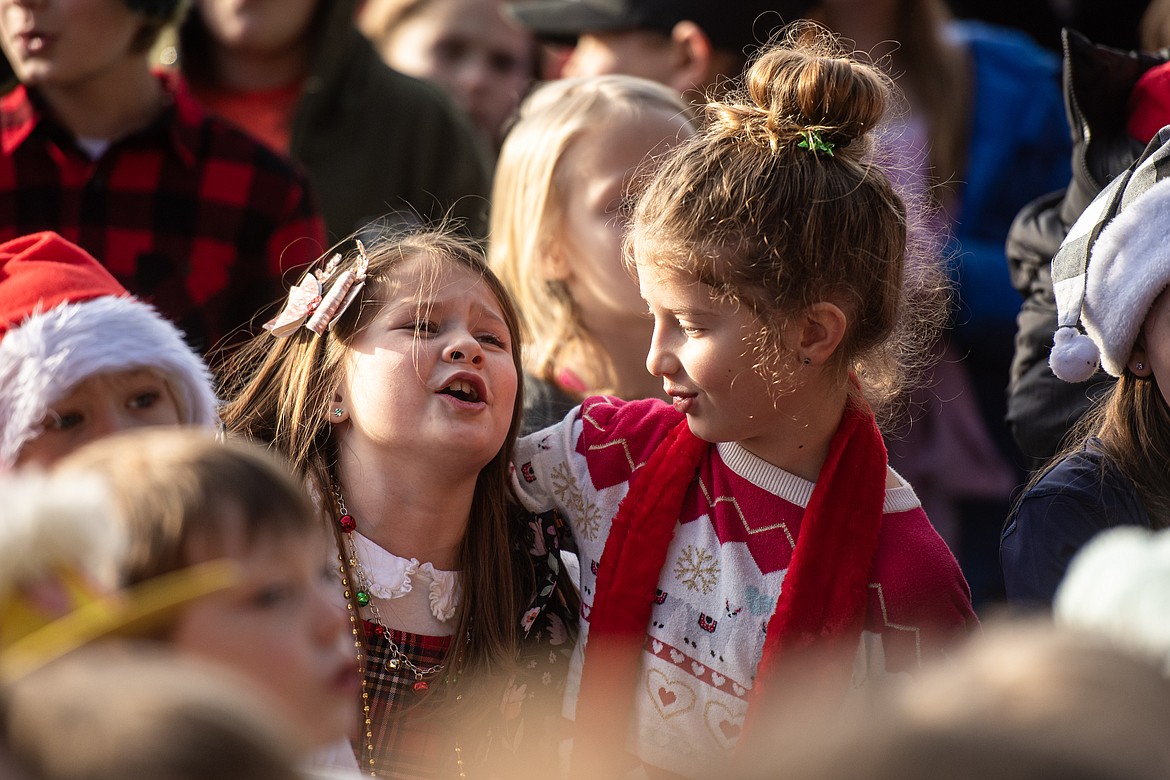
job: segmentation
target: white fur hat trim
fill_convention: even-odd
[[[106,485],[96,474],[71,474],[67,476],[48,476],[36,472],[0,475],[0,483],[6,500],[0,510],[0,604],[21,584],[50,576],[60,565],[87,572],[104,589],[111,590],[117,585],[117,572],[127,545],[126,535],[122,531]]]
[[[217,404],[212,376],[202,359],[183,341],[180,331],[147,304],[131,297],[105,296],[82,302],[65,304],[32,315],[4,335],[0,347],[0,469],[11,468],[24,444],[35,435],[35,427],[43,420],[50,405],[65,395],[77,382],[97,374],[141,368],[154,368],[167,380],[177,402],[182,423],[209,426],[217,424]]]
[[[1170,218],[1170,178],[1155,184],[1121,211],[1102,231],[1093,247],[1087,270],[1086,296],[1081,316],[1086,332],[1100,348],[1102,366],[1111,376],[1120,377],[1130,359],[1137,336],[1154,301],[1170,282],[1170,243],[1167,239],[1166,225]]]

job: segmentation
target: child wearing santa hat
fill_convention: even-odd
[[[1055,376],[1070,383],[1089,381],[1099,366],[1119,380],[1081,422],[1069,448],[1035,478],[1013,512],[1001,540],[1001,557],[1009,600],[1049,604],[1074,554],[1102,529],[1123,525],[1156,529],[1170,526],[1170,487],[1165,466],[1170,460],[1170,244],[1166,243],[1165,226],[1170,205],[1170,129],[1160,130],[1137,161],[1102,190],[1071,228],[1051,266],[1059,323],[1049,362]]]
[[[174,424],[213,426],[218,422],[213,379],[202,359],[186,344],[180,331],[147,304],[133,297],[90,254],[53,232],[43,232],[0,243],[0,471],[26,465],[47,466],[86,442],[116,431],[149,425]]]

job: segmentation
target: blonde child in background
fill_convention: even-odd
[[[332,584],[337,598],[348,601],[364,673],[356,751],[364,771],[384,776],[437,777],[487,773],[492,757],[515,755],[546,769],[556,752],[542,759],[533,743],[552,745],[545,732],[557,724],[576,610],[562,601],[573,594],[557,587],[560,570],[556,517],[526,514],[509,501],[509,460],[521,410],[519,325],[509,296],[473,246],[447,233],[425,231],[382,236],[368,246],[356,242],[302,281],[267,335],[240,352],[223,414],[229,430],[267,444],[285,455],[318,500],[318,515],[333,532],[340,569]]]
[[[82,448],[58,463],[58,474],[98,475],[107,486],[129,532],[129,547],[122,565],[123,584],[131,587],[207,561],[226,559],[238,564],[239,580],[233,587],[201,598],[177,610],[157,634],[177,650],[238,673],[256,686],[260,699],[290,727],[289,741],[308,759],[358,769],[345,743],[357,726],[358,667],[345,610],[332,595],[333,570],[327,537],[303,488],[294,481],[283,464],[260,448],[242,441],[220,442],[201,432],[163,429],[124,433]],[[319,749],[327,753],[317,760],[313,756]]]
[[[517,123],[510,129],[500,153],[492,197],[489,261],[518,301],[525,328],[526,405],[523,432],[530,432],[555,422],[587,395],[606,391],[627,398],[662,396],[660,382],[645,371],[644,358],[650,342],[651,327],[631,273],[623,266],[621,246],[628,218],[628,194],[656,157],[695,132],[680,96],[660,84],[631,76],[610,76],[553,81],[538,88],[522,105]]]
[[[892,84],[879,70],[843,55],[826,34],[806,43],[772,45],[748,68],[743,91],[708,105],[705,127],[665,157],[635,207],[628,245],[655,329],[646,364],[674,402],[589,397],[561,423],[518,442],[513,485],[530,511],[561,510],[572,529],[581,563],[581,641],[573,657],[565,714],[575,720],[571,770],[580,776],[613,773],[635,764],[695,778],[717,773],[764,715],[783,714],[794,665],[834,704],[890,678],[904,677],[977,626],[968,588],[953,557],[931,526],[911,486],[890,469],[874,414],[902,390],[907,360],[942,320],[941,287],[927,259],[908,254],[907,209],[874,156],[874,132],[892,98]],[[630,754],[598,759],[616,748]]]

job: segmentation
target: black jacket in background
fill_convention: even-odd
[[[1094,44],[1078,33],[1067,29],[1063,34],[1063,77],[1066,106],[1073,141],[1072,176],[1067,189],[1038,198],[1020,211],[1009,232],[1006,249],[1013,284],[1024,298],[1017,320],[1017,334],[1008,390],[1008,422],[1017,444],[1037,469],[1059,452],[1062,440],[1093,402],[1114,380],[1102,371],[1086,383],[1071,384],[1054,377],[1047,362],[1057,324],[1057,310],[1051,282],[1051,261],[1072,224],[1104,186],[1133,162],[1145,147],[1127,134],[1128,102],[1134,85],[1147,70],[1167,60],[1165,54],[1126,52]]]

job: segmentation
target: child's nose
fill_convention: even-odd
[[[147,426],[151,423],[127,409],[112,404],[107,405],[95,405],[87,422],[84,438],[87,442],[103,438],[121,432]]]
[[[656,325],[646,359],[646,368],[652,375],[661,377],[672,372],[676,363],[672,355],[663,344],[663,338],[660,330]]]
[[[488,64],[483,57],[469,58],[461,64],[456,75],[455,82],[458,89],[465,97],[469,98],[481,92],[490,84],[492,77]]]
[[[478,340],[469,334],[459,334],[447,347],[444,356],[448,362],[455,363],[465,362],[478,366],[483,362],[484,358],[482,347]]]

